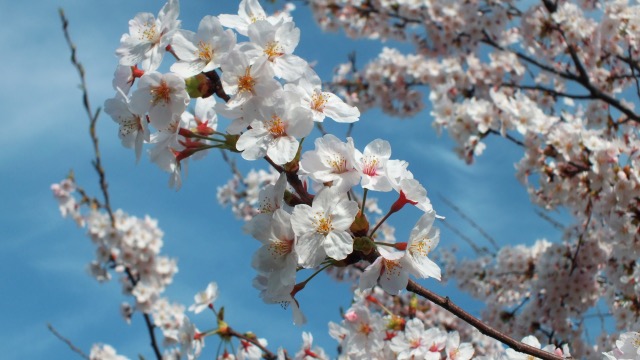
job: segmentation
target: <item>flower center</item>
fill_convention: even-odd
[[[375,176],[377,175],[377,171],[379,160],[374,156],[372,157],[365,157],[363,160],[363,173],[370,176]]]
[[[157,27],[155,23],[156,22],[146,22],[142,25],[142,29],[139,29],[139,39],[142,40],[146,40],[153,43],[157,43],[159,39]]]
[[[279,57],[285,54],[284,53],[282,48],[279,44],[278,42],[274,41],[267,43],[264,50],[264,54],[268,55],[269,61],[273,61],[278,57]]]
[[[265,20],[266,18],[265,16],[249,14],[250,22],[253,23],[254,23],[260,20]]]
[[[286,131],[284,122],[282,121],[280,117],[274,114],[268,122],[267,124],[267,128],[270,134],[275,137],[279,137],[284,136],[286,135]]]
[[[325,217],[323,213],[317,213],[315,217],[314,218],[315,227],[316,231],[317,232],[326,236],[329,233],[333,230],[332,221],[330,215],[329,217]]]
[[[121,122],[119,132],[121,137],[125,137],[125,136],[142,130],[141,117],[137,115],[133,115],[129,118],[125,119]]]
[[[417,254],[421,256],[426,257],[429,253],[431,249],[431,247],[423,238],[422,240],[412,243],[410,247],[409,248],[409,252],[413,254]]]
[[[359,332],[365,335],[369,335],[372,331],[372,330],[369,324],[363,322],[359,324],[358,331]]]
[[[333,168],[335,173],[340,174],[347,172],[347,160],[342,156],[343,155],[335,154],[332,159],[331,157],[328,162],[329,166]]]
[[[152,87],[150,91],[152,96],[152,105],[156,105],[161,102],[169,103],[172,90],[163,79],[157,87]]]
[[[279,257],[285,255],[286,255],[292,252],[293,242],[293,240],[279,240],[271,243],[268,248],[270,253],[273,257]]]
[[[416,349],[420,347],[421,345],[421,339],[419,338],[415,338],[417,339],[411,339],[409,344],[412,349]]]
[[[256,81],[252,78],[250,71],[250,66],[246,68],[245,73],[244,75],[238,77],[238,92],[252,92]]]
[[[328,100],[328,97],[322,94],[319,90],[315,90],[314,94],[312,95],[311,104],[311,109],[319,112],[323,112],[324,108],[325,105]]]
[[[211,44],[203,42],[204,41],[199,41],[198,48],[199,49],[196,53],[200,59],[209,62],[212,60],[213,54],[213,50]]]
[[[383,263],[385,271],[387,276],[386,277],[390,280],[392,276],[397,278],[400,274],[402,267],[399,261],[397,260],[388,260],[383,258]]]

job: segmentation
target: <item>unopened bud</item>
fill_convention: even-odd
[[[210,96],[214,93],[213,85],[208,77],[201,73],[196,75],[189,78],[185,79],[186,89],[187,92],[191,98],[200,98],[198,97],[206,98]]]
[[[353,246],[354,250],[359,251],[365,254],[366,255],[370,254],[375,248],[375,245],[371,239],[367,237],[363,236],[364,237],[358,237],[354,239],[354,244]]]
[[[356,236],[365,236],[368,234],[369,228],[369,223],[367,218],[365,214],[361,211],[359,211],[356,216],[355,219],[350,228],[351,232]]]

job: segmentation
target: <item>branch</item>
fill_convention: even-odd
[[[477,223],[467,216],[465,212],[463,211],[450,200],[442,194],[438,194],[441,200],[448,206],[458,214],[461,218],[467,222],[485,238],[496,250],[500,249],[495,239],[491,236],[480,226]]]
[[[563,357],[556,355],[523,343],[514,339],[494,328],[486,324],[477,318],[473,316],[455,304],[447,297],[443,297],[421,286],[411,279],[406,288],[407,290],[423,297],[455,315],[475,328],[483,334],[499,341],[517,351],[523,353],[545,360],[563,360]]]
[[[81,357],[87,360],[90,360],[89,356],[84,353],[81,349],[74,345],[71,341],[60,334],[52,325],[48,323],[47,326],[48,330],[55,336],[60,340],[66,344],[72,351],[76,353]]]
[[[511,134],[505,133],[504,135],[500,132],[496,130],[493,129],[489,129],[485,134],[493,134],[507,139],[517,145],[521,147],[525,147],[525,144],[521,141],[517,139],[510,135]]]
[[[162,359],[162,355],[159,348],[155,334],[154,329],[155,327],[151,321],[150,316],[146,313],[142,313],[150,338],[152,348],[157,359],[160,360]],[[131,282],[133,288],[139,282],[135,279],[131,271],[128,267],[125,267],[125,272],[128,278]]]
[[[263,357],[267,360],[273,360],[278,359],[278,356],[269,350],[261,344],[257,339],[243,335],[243,334],[239,333],[231,328],[227,328],[224,335],[232,336],[251,343],[259,348],[264,353]],[[289,357],[285,355],[285,359],[289,359]]]
[[[76,56],[76,46],[72,41],[68,29],[68,21],[61,7],[59,13],[65,38],[71,52],[71,62],[77,70],[81,81],[81,88],[83,95],[83,105],[89,118],[90,122],[89,132],[92,140],[95,156],[95,158],[92,163],[99,177],[100,186],[104,199],[104,207],[108,214],[112,225],[115,229],[115,220],[111,206],[108,191],[108,186],[106,182],[105,173],[101,163],[98,138],[95,129],[97,120],[100,112],[100,107],[94,113],[91,107],[85,76],[85,71],[83,66],[78,60]]]
[[[68,21],[61,7],[59,13],[65,38],[71,52],[71,61],[77,70],[81,81],[81,88],[83,95],[83,104],[89,118],[90,122],[89,132],[91,137],[95,155],[95,158],[92,163],[99,177],[100,186],[104,199],[103,207],[108,213],[111,223],[112,228],[116,231],[116,224],[114,215],[110,204],[110,200],[105,172],[102,166],[99,145],[99,140],[96,133],[96,125],[100,111],[100,108],[93,112],[90,104],[88,90],[86,84],[85,73],[83,65],[79,62],[76,56],[76,46],[72,41],[68,29]],[[158,360],[163,358],[158,346],[154,331],[154,327],[148,314],[143,313],[144,319],[150,334],[152,348]],[[137,283],[128,267],[125,267],[125,271],[133,286]]]
[[[523,85],[512,83],[504,83],[499,86],[509,87],[524,90],[531,90],[540,91],[556,97],[564,97],[574,99],[594,99],[594,96],[590,94],[583,95],[575,94],[570,94],[562,92],[557,91],[553,89],[544,87],[539,85]]]

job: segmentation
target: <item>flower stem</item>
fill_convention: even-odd
[[[376,225],[372,230],[370,234],[369,233],[369,238],[373,239],[373,236],[377,230],[387,219],[393,212],[389,211]]]

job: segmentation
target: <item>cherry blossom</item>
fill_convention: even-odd
[[[115,122],[119,124],[119,135],[123,146],[135,149],[136,161],[139,161],[141,156],[143,143],[150,141],[150,133],[147,125],[147,121],[143,113],[133,113],[129,99],[119,88],[115,98],[106,100],[104,106],[104,111],[112,117]]]
[[[353,222],[358,211],[358,206],[356,202],[348,199],[333,189],[325,189],[316,195],[311,206],[304,204],[298,205],[294,208],[291,219],[291,223],[296,236],[295,250],[298,254],[300,264],[305,267],[314,267],[319,265],[327,256],[336,260],[342,260],[353,251],[353,239],[348,230]]]
[[[275,103],[270,106],[266,105],[261,107],[258,114],[259,118],[250,123],[251,128],[241,135],[236,144],[237,149],[241,151],[244,159],[253,160],[267,156],[277,164],[284,164],[292,161],[298,151],[299,143],[298,139],[307,136],[311,132],[313,125],[310,111],[298,106],[297,94],[283,90],[280,95],[275,95]]]
[[[197,314],[201,312],[209,306],[213,305],[213,302],[217,299],[218,295],[218,288],[216,282],[212,282],[207,285],[205,290],[196,294],[194,297],[194,304],[190,306],[188,310],[193,312]]]
[[[165,52],[165,48],[169,45],[172,37],[175,32],[179,27],[181,22],[177,20],[179,13],[179,0],[169,0],[160,11],[157,20],[151,13],[140,13],[133,19],[129,23],[129,34],[124,34],[120,40],[121,44],[116,53],[120,58],[120,65],[131,66],[141,63],[142,69],[146,71],[154,71],[159,67]]]
[[[187,30],[179,30],[174,36],[172,42],[172,48],[177,56],[180,60],[175,63],[171,66],[171,71],[176,73],[186,78],[197,74],[201,72],[211,71],[219,67],[222,60],[227,53],[232,50],[236,42],[235,34],[230,30],[223,30],[219,20],[213,16],[205,16],[200,22],[197,34]]]
[[[163,130],[167,129],[176,116],[180,116],[185,110],[190,100],[185,88],[185,84],[183,80],[173,73],[163,74],[156,72],[146,72],[140,79],[137,90],[132,94],[130,104],[131,109],[137,114],[142,114],[149,113],[149,121],[156,129]]]
[[[306,173],[314,180],[321,183],[328,183],[339,192],[345,192],[360,181],[360,176],[355,166],[355,151],[353,139],[348,138],[346,143],[342,142],[335,135],[329,134],[315,140],[315,150],[306,152],[302,156],[300,163],[302,170]]]

